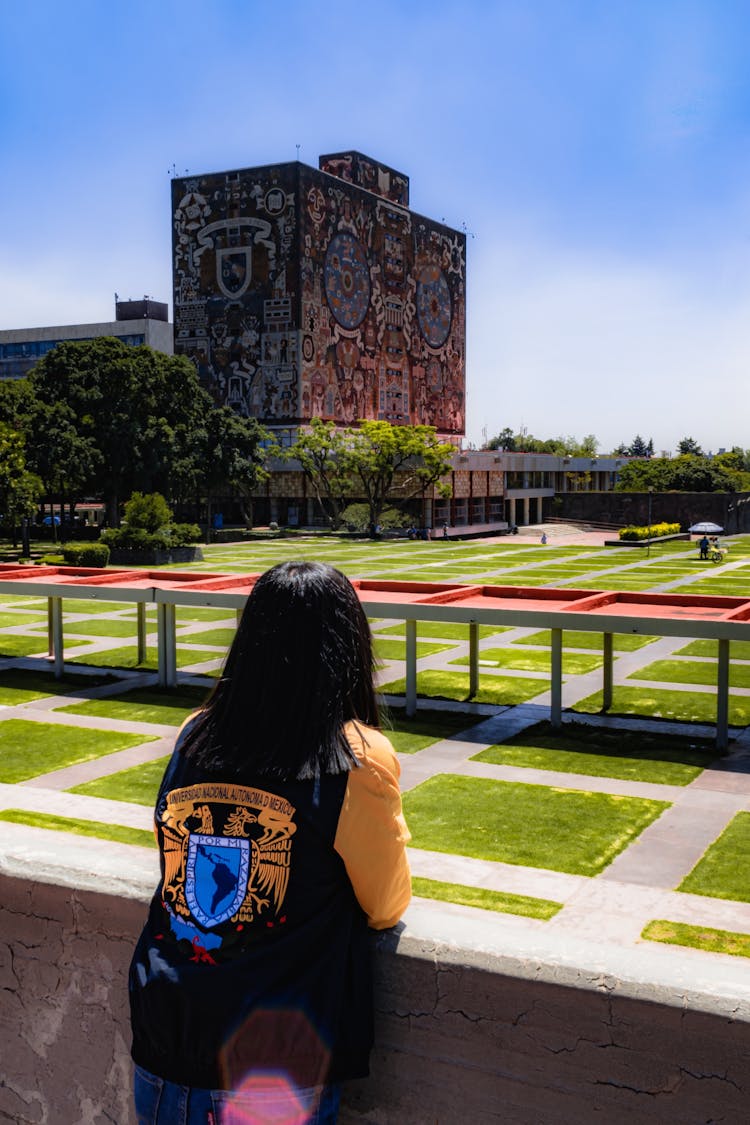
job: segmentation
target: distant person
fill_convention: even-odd
[[[542,545],[546,545],[548,540],[547,541],[547,537],[546,532],[543,532],[541,536],[541,543]]]
[[[442,526],[442,534],[444,539],[448,539],[448,526],[446,522],[444,522]]]
[[[378,729],[370,628],[354,588],[340,572],[322,563],[285,562],[262,574],[250,595],[222,674],[205,706],[183,724],[160,787],[154,812],[162,875],[132,961],[129,977],[137,1125],[330,1125],[337,1120],[340,1081],[366,1076],[373,1035],[373,1001],[368,927],[379,930],[395,925],[410,900],[410,882],[396,756],[389,741]]]
[[[709,542],[708,537],[704,534],[699,543],[700,555],[700,559],[704,560],[708,559]]]

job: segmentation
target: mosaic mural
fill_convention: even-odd
[[[463,434],[465,378],[465,235],[408,211],[399,201],[408,198],[408,178],[355,152],[320,158],[326,172],[296,163],[173,180],[175,349],[193,359],[204,382],[218,400],[277,429],[292,426],[316,416],[347,424],[364,417],[403,423],[428,423],[448,434]]]

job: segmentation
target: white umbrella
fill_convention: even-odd
[[[723,531],[723,527],[709,521],[705,521],[694,524],[689,528],[689,532],[698,534],[702,533],[707,534],[717,534]]]

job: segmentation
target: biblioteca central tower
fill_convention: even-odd
[[[190,358],[215,399],[269,427],[283,446],[293,441],[297,427],[317,417],[345,426],[361,419],[382,419],[397,424],[429,424],[454,442],[464,434],[466,235],[410,211],[408,177],[354,151],[320,157],[318,169],[296,162],[179,178],[172,181],[175,351]]]

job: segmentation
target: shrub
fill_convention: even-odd
[[[649,526],[631,526],[620,529],[619,534],[620,540],[629,541],[635,541],[652,539],[680,533],[680,523],[660,523],[655,523]]]
[[[110,550],[106,543],[70,543],[63,545],[62,556],[65,564],[69,565],[87,567],[106,567],[109,561]]]
[[[151,533],[155,533],[172,522],[172,512],[165,498],[159,493],[144,494],[139,492],[134,492],[131,497],[124,505],[124,518],[128,528],[139,528]]]

